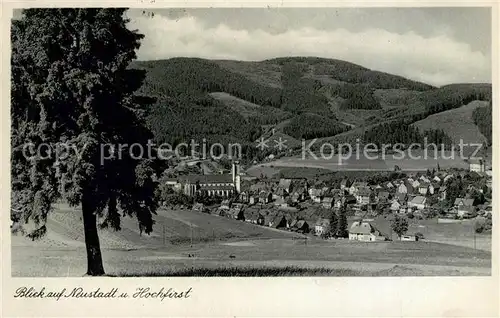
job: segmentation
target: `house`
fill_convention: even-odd
[[[243,211],[243,206],[236,205],[232,207],[226,212],[226,216],[237,220],[245,220],[245,217]]]
[[[264,225],[264,221],[265,221],[264,217],[259,211],[253,210],[246,210],[244,214],[244,220],[247,222],[254,224],[260,225]]]
[[[333,207],[336,209],[340,209],[342,206],[342,201],[343,197],[339,195],[334,195],[334,200]]]
[[[330,195],[326,196],[325,196],[322,201],[322,206],[327,209],[329,209],[333,208],[334,204],[334,197]]]
[[[452,174],[448,174],[450,175],[446,175],[443,180],[444,183],[446,184],[450,179],[454,178],[454,175]]]
[[[315,234],[316,235],[320,236],[326,233],[329,229],[330,224],[330,220],[326,218],[321,218],[321,217],[316,221],[314,230]]]
[[[250,194],[246,191],[242,191],[239,195],[239,200],[240,202],[249,203],[250,199]]]
[[[412,199],[412,200],[408,202],[408,207],[411,208],[418,208],[416,209],[421,210],[425,209],[427,200],[427,198],[423,196],[417,196]]]
[[[273,221],[278,213],[275,211],[267,211],[263,213],[264,219],[264,225],[270,227],[271,227],[273,223]]]
[[[347,179],[343,179],[340,183],[340,189],[344,191],[349,189],[350,185],[351,187],[351,182]]]
[[[308,192],[310,197],[311,198],[313,202],[317,203],[321,203],[321,189],[314,188],[310,188]]]
[[[428,183],[431,181],[424,175],[423,175],[418,179],[421,180],[423,182]]]
[[[441,178],[438,177],[440,176],[434,176],[433,181],[438,182],[438,183],[441,182]]]
[[[414,180],[416,181],[411,182],[411,186],[416,189],[417,187],[418,189],[421,183],[419,180]]]
[[[368,183],[366,182],[361,182],[357,181],[353,183],[349,189],[349,194],[354,195],[356,195],[359,190],[359,189],[368,187]]]
[[[457,216],[462,217],[472,215],[475,210],[473,206],[474,206],[474,200],[472,199],[460,198],[456,198],[454,204],[454,209],[457,215]]]
[[[287,198],[279,197],[274,201],[274,205],[276,206],[280,206],[278,207],[284,208],[288,207],[288,200]]]
[[[356,193],[356,199],[357,203],[362,205],[369,204],[370,202],[371,190],[367,187],[361,187]]]
[[[356,198],[352,195],[347,195],[342,198],[342,204],[355,204],[357,202]]]
[[[397,193],[403,194],[407,194],[408,193],[408,189],[406,185],[404,184],[406,183],[402,183],[398,186],[397,191]]]
[[[474,206],[463,206],[458,209],[457,210],[457,216],[460,218],[469,218],[474,217],[477,215],[476,210]]]
[[[384,241],[389,239],[378,230],[370,223],[365,221],[354,221],[349,230],[349,240],[366,241]]]
[[[259,194],[259,203],[266,204],[272,201],[272,193],[269,191],[261,191]]]
[[[390,196],[389,192],[385,191],[380,191],[377,196],[378,202],[383,203],[388,202],[390,198]]]
[[[442,201],[446,200],[447,194],[447,187],[445,186],[441,186],[439,189],[439,193],[438,191],[439,197],[438,195],[438,200]]]
[[[192,210],[195,211],[199,212],[203,212],[205,211],[205,207],[204,206],[202,203],[195,203],[193,206]]]
[[[400,203],[402,204],[406,204],[406,203],[408,199],[408,195],[405,193],[397,193],[395,196],[396,200]]]
[[[402,235],[401,237],[401,241],[417,241],[419,240],[418,236],[414,235]]]
[[[469,162],[469,170],[472,171],[479,173],[485,172],[485,167],[484,160],[480,159],[470,159]]]
[[[397,199],[394,199],[391,204],[390,209],[393,212],[398,212],[400,209],[402,205]]]
[[[231,204],[230,200],[226,199],[221,202],[220,209],[222,209],[229,210],[231,206]]]
[[[309,225],[306,220],[300,219],[296,219],[292,220],[289,227],[291,231],[301,233],[309,233],[310,229]]]
[[[250,196],[249,194],[249,201],[248,201],[250,205],[256,204],[259,203],[259,195],[255,194],[251,194]]]
[[[306,187],[298,187],[292,194],[290,197],[293,203],[294,202],[300,202],[305,200],[307,192],[305,188]]]
[[[284,215],[280,213],[276,215],[275,216],[271,221],[269,226],[273,228],[279,229],[280,228],[284,228],[288,227],[288,223],[286,219],[285,215]]]
[[[409,212],[411,212],[412,208],[408,207],[406,203],[401,205],[399,210],[398,213],[401,214],[405,214]]]
[[[425,196],[426,195],[429,193],[429,189],[430,183],[424,182],[422,182],[418,187],[418,191],[420,194]]]
[[[385,186],[387,189],[391,189],[395,187],[395,185],[391,182],[387,182],[385,185]]]

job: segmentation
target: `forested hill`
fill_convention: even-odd
[[[371,70],[355,64],[339,60],[307,57],[274,58],[259,62],[249,62],[192,58],[174,58],[165,60],[134,62],[131,67],[146,70],[146,80],[139,93],[155,98],[155,102],[151,107],[148,118],[148,123],[159,142],[179,143],[194,138],[200,141],[205,138],[210,142],[229,142],[252,143],[262,132],[262,127],[273,127],[295,138],[317,138],[343,134],[353,126],[361,127],[369,124],[411,116],[418,121],[423,116],[459,106],[470,99],[486,99],[491,97],[491,85],[461,84],[439,88],[386,73]]]

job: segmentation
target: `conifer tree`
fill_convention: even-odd
[[[12,198],[11,218],[19,222],[24,234],[33,239],[43,236],[47,230],[45,225],[48,213],[52,210],[52,203],[61,198],[62,189],[66,199],[73,207],[81,204],[88,264],[87,275],[103,275],[104,271],[98,235],[97,216],[103,217],[102,226],[119,230],[121,215],[136,215],[140,230],[148,233],[152,232],[153,221],[152,216],[157,208],[154,198],[155,183],[152,178],[154,173],[152,161],[139,156],[140,147],[129,148],[119,153],[104,145],[126,145],[139,144],[147,151],[146,143],[152,136],[143,124],[142,100],[133,94],[140,86],[145,74],[129,68],[129,64],[135,57],[143,35],[126,28],[127,20],[124,16],[126,9],[81,9],[24,9],[21,19],[13,21],[11,33],[12,50],[11,63],[11,156]],[[48,146],[63,145],[74,147],[79,152],[70,151],[65,159],[56,157]],[[39,149],[37,155],[26,157],[26,146],[30,144],[32,149]],[[102,160],[105,155],[113,159]]]

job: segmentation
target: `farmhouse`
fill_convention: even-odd
[[[354,221],[349,230],[349,240],[366,241],[384,241],[388,238],[385,236],[370,223],[365,221]]]

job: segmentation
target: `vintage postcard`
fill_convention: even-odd
[[[4,316],[304,316],[498,316],[498,185],[494,182],[498,160],[498,101],[498,3],[445,3],[431,7],[412,3],[375,3],[371,6],[331,2],[317,3],[206,3],[141,2],[119,3],[7,3],[3,5],[2,46],[3,103],[2,112],[2,306]]]

